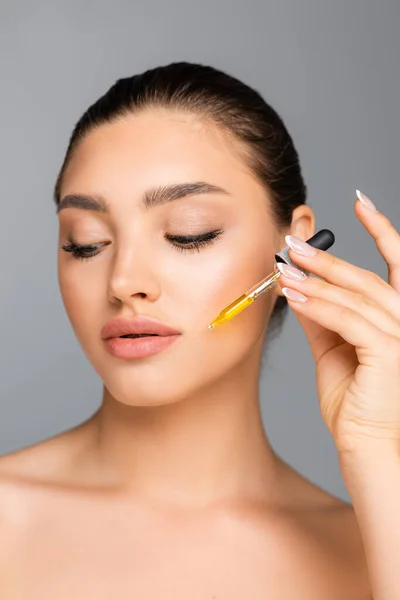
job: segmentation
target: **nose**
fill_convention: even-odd
[[[110,276],[108,284],[108,296],[111,302],[118,300],[123,303],[128,303],[135,297],[141,298],[153,302],[160,296],[161,291],[160,284],[155,272],[154,265],[155,261],[152,263],[150,259],[142,259],[135,257],[125,255],[124,257],[116,258]]]

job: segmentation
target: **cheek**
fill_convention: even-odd
[[[241,365],[258,364],[262,349],[262,341],[270,313],[273,300],[272,295],[266,294],[229,322],[221,325],[212,330],[208,330],[208,325],[224,307],[256,283],[264,275],[263,264],[244,264],[231,265],[222,261],[214,264],[208,271],[207,278],[197,273],[198,294],[193,293],[182,306],[179,316],[186,325],[186,334],[180,347],[172,348],[168,357],[160,355],[153,365],[148,364],[148,375],[144,380],[152,382],[150,388],[143,385],[143,398],[147,395],[157,401],[167,402],[169,398],[175,399],[187,397],[196,392],[200,387],[204,388],[227,376],[240,377]],[[187,295],[194,288],[188,285]]]
[[[215,247],[197,255],[193,259],[187,258],[187,267],[180,285],[183,302],[180,303],[183,309],[187,311],[191,331],[203,331],[222,309],[266,277],[272,271],[275,260],[273,252],[273,244],[266,244],[265,239],[254,240],[250,242],[243,240],[236,241],[228,244],[220,243],[219,248]],[[231,329],[234,324],[236,329],[241,323],[245,327],[249,327],[252,322],[259,326],[268,305],[272,303],[274,298],[271,293],[267,293],[232,320],[216,328],[213,332]]]
[[[92,271],[78,264],[67,265],[59,264],[58,279],[61,294],[64,306],[71,325],[80,343],[84,343],[85,332],[87,337],[87,329],[91,327],[95,329],[100,326],[102,316],[96,315],[96,298],[101,299],[104,293],[104,289],[101,285],[102,279]]]
[[[197,264],[192,264],[192,270],[186,273],[184,279],[185,290],[181,297],[179,315],[188,334],[188,344],[183,347],[181,360],[186,365],[182,371],[188,374],[195,373],[201,366],[202,378],[209,380],[236,366],[250,353],[254,350],[254,346],[262,339],[268,322],[275,296],[271,291],[265,294],[234,318],[210,331],[207,327],[221,310],[268,275],[272,271],[275,260],[273,252],[273,244],[267,245],[265,239],[253,240],[251,244],[238,243],[227,249],[211,250],[200,259],[200,253]]]

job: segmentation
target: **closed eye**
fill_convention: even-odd
[[[201,247],[205,246],[214,242],[223,232],[222,230],[217,230],[209,232],[196,236],[190,236],[168,235],[165,237],[169,240],[174,243],[172,245],[179,249],[179,251],[198,251],[199,253]]]
[[[165,236],[172,244],[172,245],[181,252],[189,251],[191,252],[200,251],[201,248],[207,245],[214,243],[219,236],[223,233],[223,230],[217,230],[194,236],[170,235]],[[96,256],[99,252],[99,247],[105,244],[94,244],[88,245],[78,244],[72,241],[63,245],[62,248],[65,252],[70,252],[75,259],[87,260]]]

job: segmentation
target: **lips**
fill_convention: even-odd
[[[180,335],[181,332],[160,322],[144,316],[137,316],[132,319],[128,319],[120,317],[110,321],[101,329],[101,337],[105,340],[113,338],[118,338],[124,335],[135,334],[141,335],[146,334],[164,336]]]

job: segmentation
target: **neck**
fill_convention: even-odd
[[[225,378],[187,398],[169,404],[149,407],[127,405],[118,401],[104,388],[102,405],[91,421],[96,441],[95,459],[97,468],[111,485],[135,493],[135,497],[156,503],[195,507],[205,506],[218,501],[248,497],[258,500],[269,490],[270,498],[274,498],[278,474],[279,459],[271,447],[264,433],[258,395],[258,373],[249,374],[248,364],[246,368],[237,368]]]

